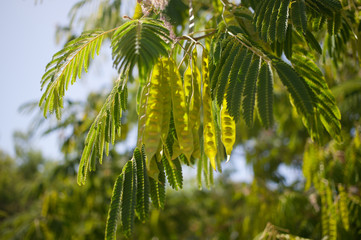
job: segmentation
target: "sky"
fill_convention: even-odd
[[[69,19],[67,15],[76,0],[14,0],[8,1],[2,0],[0,3],[0,24],[1,28],[0,47],[1,56],[0,61],[1,84],[0,91],[0,149],[14,156],[13,132],[17,130],[25,132],[32,122],[33,118],[29,115],[18,112],[21,105],[30,101],[38,101],[43,93],[40,90],[40,81],[45,69],[46,64],[51,60],[52,55],[61,49],[62,44],[56,44],[55,37],[56,26],[66,24]],[[114,71],[109,63],[108,68],[100,70],[96,67],[91,70],[85,80],[78,81],[75,85],[71,87],[67,94],[71,99],[79,100],[84,99],[91,90],[95,90],[104,85],[104,81],[96,81],[100,78],[104,79],[104,71],[106,76],[112,75]],[[51,157],[60,157],[59,144],[57,140],[58,135],[55,134],[47,137],[34,137],[32,143],[35,148],[41,148],[45,155]],[[106,64],[100,64],[103,68]]]

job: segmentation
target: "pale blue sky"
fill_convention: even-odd
[[[0,24],[1,28],[0,47],[0,79],[1,83],[0,92],[0,148],[13,155],[14,151],[13,144],[13,131],[18,130],[25,131],[29,125],[32,118],[28,115],[22,114],[18,111],[19,106],[26,102],[30,101],[39,100],[41,96],[40,85],[40,80],[46,65],[51,59],[52,55],[57,51],[61,49],[61,45],[55,44],[55,30],[57,25],[62,24],[66,24],[68,20],[67,14],[70,9],[77,0],[43,0],[41,4],[35,4],[35,0],[0,0]],[[114,73],[111,64],[101,64],[105,69],[99,70],[99,66],[94,68],[88,75],[89,77],[78,82],[68,91],[67,96],[77,99],[84,99],[88,92],[99,87],[111,82],[110,76]],[[34,146],[40,148],[48,156],[54,157],[59,156],[59,149],[56,139],[59,136],[52,136],[43,138],[34,138]],[[103,49],[104,55],[99,57],[98,61],[101,61],[108,57],[107,51]]]

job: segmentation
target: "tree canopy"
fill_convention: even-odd
[[[70,13],[71,19],[69,25],[58,29],[59,33],[69,38],[64,48],[55,54],[47,66],[41,82],[44,93],[39,103],[45,117],[54,112],[60,123],[54,129],[73,126],[73,134],[64,142],[63,149],[67,154],[80,149],[73,144],[83,141],[79,165],[77,172],[77,183],[85,186],[89,171],[95,171],[106,157],[116,153],[115,145],[126,138],[129,129],[137,128],[137,143],[130,160],[126,161],[115,180],[105,230],[105,239],[115,239],[118,225],[125,237],[132,237],[136,219],[143,222],[154,219],[149,207],[164,209],[165,204],[166,181],[175,191],[183,188],[182,165],[196,166],[199,187],[213,185],[213,171],[222,172],[222,161],[229,161],[234,145],[240,145],[245,149],[247,161],[252,164],[255,177],[253,184],[243,189],[250,192],[245,199],[239,198],[240,206],[254,205],[253,213],[240,213],[241,229],[235,230],[239,237],[248,238],[257,235],[248,226],[256,221],[254,214],[269,220],[262,222],[264,230],[257,239],[287,239],[298,235],[305,238],[356,239],[360,237],[360,121],[360,92],[361,29],[360,16],[361,2],[357,0],[292,0],[233,1],[220,0],[204,1],[160,0],[136,2],[133,16],[121,16],[123,3],[119,0],[100,0],[94,13],[85,10],[93,0],[81,0],[76,3]],[[91,114],[85,113],[80,121],[76,121],[77,115],[66,112],[72,104],[66,102],[65,114],[61,119],[66,92],[89,68],[105,42],[110,43],[113,65],[119,74],[107,96],[91,108]],[[301,167],[306,181],[288,190],[278,169],[281,163]],[[276,218],[268,217],[267,209],[275,206],[279,209],[271,214],[285,214]],[[304,218],[293,220],[303,224],[297,229],[297,223],[288,223],[289,218],[299,214]],[[281,190],[280,195],[271,190],[266,184],[276,183]],[[75,35],[78,29],[75,25],[81,26],[83,34]]]

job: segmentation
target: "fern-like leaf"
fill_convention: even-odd
[[[240,109],[243,93],[244,95],[244,88],[246,76],[253,56],[253,52],[251,51],[247,51],[247,53],[243,61],[240,69],[238,73],[237,79],[232,95],[232,101],[227,103],[228,110],[231,116],[236,120],[238,120],[240,116]]]
[[[85,140],[85,144],[79,166],[77,181],[79,185],[85,184],[88,170],[94,170],[90,163],[92,156],[99,157],[100,164],[102,161],[104,144],[106,149],[106,154],[108,154],[109,148],[109,144],[111,141],[114,145],[116,133],[120,134],[120,129],[119,125],[120,119],[118,121],[118,126],[116,127],[116,119],[120,118],[121,114],[121,108],[119,102],[120,101],[119,96],[118,89],[123,84],[122,80],[118,80],[115,84],[112,90],[94,121],[93,122],[88,132],[87,136]],[[93,158],[93,165],[95,162]]]
[[[293,44],[292,39],[292,33],[293,29],[292,24],[289,24],[287,28],[286,36],[284,44],[284,53],[287,58],[290,59],[292,58],[292,52],[293,54],[292,47]]]
[[[110,240],[116,239],[116,233],[118,221],[121,209],[121,196],[123,184],[123,173],[121,173],[117,178],[114,185],[108,214],[105,233],[105,239]]]
[[[168,182],[172,188],[178,190],[178,187],[176,182],[174,173],[171,166],[172,162],[169,162],[172,160],[169,160],[164,154],[161,159],[163,164],[168,181]]]
[[[342,5],[340,1],[338,0],[317,0],[317,2],[318,2],[324,6],[330,9],[330,10],[337,11],[342,9]]]
[[[339,208],[342,222],[345,230],[348,231],[350,226],[349,221],[349,210],[347,204],[347,194],[342,184],[340,184],[338,185],[339,195]]]
[[[156,180],[150,177],[149,179],[150,185],[150,194],[152,202],[154,207],[162,209],[164,208],[165,196],[165,177],[164,168],[161,161],[160,163],[157,162],[158,167],[159,171],[158,180]]]
[[[147,172],[145,158],[144,148],[142,148],[142,152],[137,148],[136,148],[133,155],[136,163],[137,195],[136,211],[140,221],[145,222],[145,221],[148,217],[149,211],[149,193],[150,189],[149,182],[149,178]]]
[[[232,66],[234,62],[235,55],[240,51],[240,47],[238,43],[233,43],[233,45],[231,49],[229,54],[226,59],[224,63],[223,61],[222,64],[219,64],[221,68],[220,74],[218,78],[216,89],[217,93],[217,102],[219,106],[221,106],[223,101],[224,95],[228,81],[229,77],[228,77]]]
[[[135,161],[132,160],[127,162],[123,169],[123,173],[124,177],[123,182],[123,188],[121,202],[121,217],[122,227],[124,235],[128,237],[132,234],[134,225],[134,221],[136,202],[136,194],[137,190],[136,177],[136,170]]]
[[[181,164],[179,160],[179,158],[175,158],[177,159],[173,160],[174,167],[173,169],[174,175],[175,175],[178,187],[181,189],[183,188],[183,179],[182,168]]]
[[[270,9],[269,5],[273,2],[271,1],[262,1],[258,4],[258,8],[256,9],[255,20],[255,24],[257,29],[259,33],[261,32],[263,23],[264,23],[265,14],[268,8],[269,9]]]
[[[162,161],[165,171],[168,181],[171,187],[176,190],[181,189],[182,189],[183,185],[182,170],[180,162],[178,158],[174,159],[175,160],[170,160],[163,156],[162,159]]]
[[[267,128],[271,127],[273,123],[273,84],[272,73],[270,67],[267,63],[263,62],[260,70],[257,89],[257,103],[259,115],[261,119],[263,126]]]
[[[309,30],[307,30],[304,36],[307,42],[307,43],[309,46],[320,54],[322,53],[322,51],[321,47],[319,43],[314,36]]]
[[[267,41],[268,30],[270,25],[274,24],[276,23],[271,23],[270,21],[273,10],[274,11],[278,12],[278,7],[276,11],[275,7],[276,9],[276,4],[277,0],[270,0],[266,2],[269,2],[267,8],[266,12],[265,12],[262,24],[261,29],[259,29],[259,31],[263,40],[266,41]]]
[[[169,30],[163,26],[163,22],[157,20],[144,18],[137,20],[132,20],[122,25],[114,34],[112,38],[112,45],[114,65],[118,70],[120,72],[129,71],[130,73],[136,64],[139,69],[140,76],[146,76],[157,61],[161,55],[167,55],[167,50],[170,40],[169,35]]]
[[[290,0],[283,0],[280,6],[279,12],[276,23],[276,37],[279,42],[283,42],[285,38],[285,32],[286,34],[288,16],[289,4]]]
[[[307,53],[303,53],[302,50],[296,49],[295,55],[292,59],[293,64],[296,71],[303,76],[303,79],[305,79],[306,83],[313,93],[313,101],[321,114],[315,117],[320,119],[322,123],[325,128],[334,139],[341,141],[341,126],[340,122],[341,116],[340,112],[336,104],[336,102],[329,88],[328,88],[326,80],[324,78],[322,73],[317,66],[311,59],[311,58]],[[318,138],[321,136],[312,136]]]
[[[328,221],[329,227],[328,225],[329,231],[328,239],[332,240],[336,240],[337,238],[337,218],[335,206],[333,202],[332,190],[328,183],[324,182],[326,193],[327,209],[328,217],[329,217]]]
[[[287,64],[283,62],[277,61],[273,65],[277,72],[282,82],[287,88],[291,95],[297,108],[299,109],[304,116],[313,115],[313,106],[311,97],[306,87],[305,82],[301,79],[293,68]]]
[[[212,73],[212,78],[210,78],[211,91],[211,95],[213,99],[214,98],[216,94],[217,84],[218,84],[219,76],[223,67],[223,65],[225,62],[230,53],[231,50],[234,44],[231,37],[229,37],[224,40],[225,44],[224,45],[224,50],[222,50],[222,52],[220,60],[216,66],[216,70],[215,68],[213,75]]]
[[[245,59],[247,52],[247,48],[244,47],[243,49],[238,52],[234,60],[231,71],[230,70],[229,81],[229,85],[227,89],[226,97],[227,103],[227,108],[228,112],[230,112],[232,108],[231,104],[233,101],[234,93],[234,89],[235,89],[238,82],[237,77],[243,62]],[[239,94],[240,94],[240,92],[236,93]]]
[[[242,103],[243,115],[245,121],[248,126],[252,126],[253,122],[253,118],[255,102],[256,88],[258,74],[260,66],[260,58],[256,55],[254,55],[250,66],[247,73],[245,82],[244,93],[244,98]]]
[[[272,10],[272,12],[268,26],[267,39],[271,41],[271,42],[275,42],[276,38],[276,24],[278,16],[279,10],[280,5],[282,0],[276,0]],[[264,38],[265,40],[265,35]]]
[[[291,17],[293,24],[297,30],[301,32],[301,33],[305,33],[307,30],[307,24],[306,9],[304,0],[298,0],[294,2],[293,1],[290,11]]]
[[[66,44],[64,48],[53,56],[52,60],[46,67],[45,74],[42,76],[41,85],[42,90],[47,83],[47,87],[40,100],[39,105],[44,108],[44,117],[47,117],[47,112],[51,113],[55,110],[57,118],[60,119],[60,110],[63,105],[63,97],[69,85],[75,83],[76,78],[81,78],[81,74],[83,70],[86,72],[88,68],[90,58],[94,58],[95,52],[99,54],[100,47],[105,35],[117,29],[113,29],[108,31],[93,31],[85,32],[79,37]]]

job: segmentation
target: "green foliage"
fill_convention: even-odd
[[[164,170],[163,166],[161,162],[160,163],[156,162],[159,173],[158,178],[157,180],[152,178],[149,179],[150,185],[150,196],[154,207],[157,208],[164,209],[165,195],[165,177]]]
[[[260,60],[258,56],[255,55],[254,54],[249,68],[246,77],[244,89],[244,98],[242,102],[243,116],[245,120],[247,125],[251,126],[253,122],[253,117],[255,101],[256,90],[256,86],[259,70],[260,64]],[[260,110],[263,111],[263,109]]]
[[[161,21],[153,19],[141,19],[139,20],[133,20],[129,21],[116,30],[112,37],[112,45],[114,66],[118,69],[119,72],[123,74],[128,72],[132,72],[133,67],[137,64],[140,76],[146,77],[153,66],[161,55],[167,55],[167,42],[171,42],[168,29],[164,27]]]
[[[137,173],[137,195],[136,197],[137,201],[136,210],[138,217],[140,221],[145,222],[145,220],[147,220],[149,212],[149,191],[150,187],[149,184],[149,179],[147,174],[146,163],[146,158],[143,147],[141,153],[138,148],[134,150],[134,158],[136,163]]]
[[[90,31],[84,33],[79,37],[66,44],[63,49],[58,52],[54,55],[52,60],[46,67],[46,73],[42,76],[41,87],[43,88],[47,85],[46,89],[39,103],[44,109],[44,116],[46,117],[48,110],[51,114],[54,110],[58,119],[61,117],[61,109],[63,105],[63,99],[66,90],[68,90],[69,83],[74,84],[77,78],[81,78],[82,70],[87,71],[90,58],[94,58],[95,52],[99,55],[100,48],[105,35],[111,31]]]
[[[268,64],[263,62],[260,70],[257,88],[257,104],[259,109],[263,109],[259,113],[263,125],[267,128],[271,127],[273,124],[273,90],[272,73]]]
[[[114,185],[113,190],[112,197],[109,209],[108,217],[106,226],[105,235],[105,239],[116,239],[116,233],[119,215],[120,215],[121,207],[121,198],[123,183],[123,173],[121,173],[117,178]]]
[[[167,157],[163,156],[162,159],[162,163],[164,167],[167,177],[167,179],[171,187],[176,190],[181,189],[182,189],[183,185],[183,181],[182,170],[180,163],[180,162],[177,157],[175,160],[168,160]]]
[[[134,160],[127,162],[123,169],[123,175],[124,177],[123,182],[123,186],[121,200],[121,220],[122,228],[124,235],[129,237],[133,231],[134,223],[135,212],[136,202],[136,191],[137,186],[136,181],[136,168]]]
[[[107,10],[110,20],[101,20],[115,24],[106,31],[88,31],[65,45],[64,49],[57,53],[47,67],[41,83],[46,89],[40,101],[45,116],[54,111],[59,119],[65,92],[88,67],[90,59],[98,52],[104,38],[109,32],[114,66],[120,75],[103,105],[99,107],[94,121],[83,125],[83,131],[89,128],[85,141],[78,172],[78,184],[85,184],[88,172],[96,169],[98,160],[102,165],[104,152],[108,156],[110,143],[114,146],[126,133],[126,123],[130,114],[137,112],[138,130],[138,143],[131,160],[127,162],[114,187],[106,234],[114,239],[116,231],[116,219],[120,217],[123,232],[127,238],[132,236],[136,215],[142,223],[149,217],[149,197],[155,208],[165,209],[166,178],[173,189],[178,190],[183,188],[182,164],[197,165],[198,187],[202,187],[202,173],[205,186],[210,187],[213,183],[213,169],[221,171],[221,163],[232,150],[234,139],[245,148],[247,161],[252,164],[255,176],[255,184],[264,184],[261,180],[284,184],[277,170],[282,162],[300,167],[303,154],[303,172],[306,179],[305,188],[318,196],[321,202],[322,236],[334,240],[341,236],[356,236],[358,231],[350,231],[352,224],[346,201],[358,198],[349,191],[350,184],[358,185],[358,138],[360,88],[357,80],[347,81],[349,75],[357,76],[361,50],[360,40],[359,2],[352,4],[335,0],[282,0],[242,1],[238,4],[223,1],[197,2],[190,1],[189,22],[185,20],[187,7],[179,0],[173,0],[167,5],[167,1],[147,1],[137,2],[134,20],[126,16],[124,23],[112,14],[119,11],[120,1],[110,1]],[[273,238],[282,239],[295,237],[273,224],[268,224],[259,239]],[[336,151],[346,152],[348,165],[342,171],[343,161],[337,161]],[[128,93],[133,87],[137,93],[137,101],[128,101]],[[81,1],[75,7],[74,14],[89,1]],[[198,67],[197,56],[202,49],[202,65]],[[280,203],[280,207],[289,209],[288,199]],[[338,110],[336,98],[344,109]],[[337,223],[342,223],[344,227],[341,232]],[[345,124],[346,130],[341,131],[341,123]],[[314,145],[309,143],[308,136],[314,141]],[[349,58],[357,62],[351,64]],[[356,134],[350,138],[352,131]],[[333,92],[330,87],[336,86]]]
[[[98,114],[91,126],[88,132],[87,136],[85,140],[85,146],[81,158],[79,166],[78,175],[78,185],[85,184],[88,171],[95,171],[95,160],[98,156],[100,165],[103,157],[104,146],[105,144],[105,152],[107,156],[110,142],[114,145],[116,136],[121,134],[121,121],[122,111],[121,107],[126,106],[126,99],[121,97],[123,92],[127,91],[125,85],[123,88],[124,80],[120,78],[115,84],[111,92],[107,98],[105,103]],[[90,165],[90,159],[94,159],[94,163]]]

